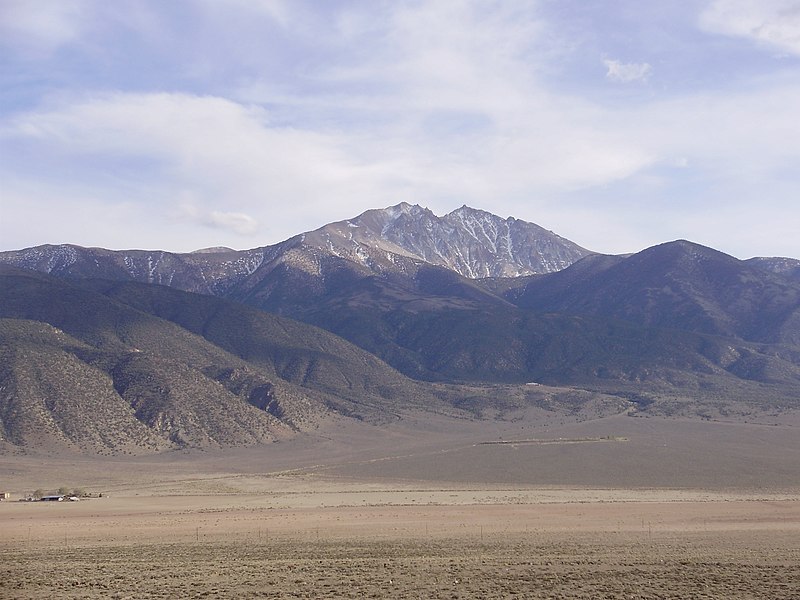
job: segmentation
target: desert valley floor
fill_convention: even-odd
[[[0,598],[17,598],[683,598],[800,598],[800,439],[794,426],[622,417],[537,428],[523,423],[474,422],[455,427],[426,418],[386,428],[332,423],[331,431],[257,448],[120,457],[47,456],[20,453],[0,456],[0,480],[13,499],[0,502]],[[64,486],[104,495],[76,502],[15,502],[35,488],[53,489]]]

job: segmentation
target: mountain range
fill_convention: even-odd
[[[626,256],[596,254],[536,225],[465,207],[439,218],[426,208],[401,204],[321,227],[272,246],[240,251],[219,247],[187,254],[140,250],[118,251],[58,244],[0,253],[0,430],[5,448],[66,447],[89,452],[150,452],[169,448],[261,444],[312,430],[330,420],[353,419],[379,424],[419,410],[453,418],[504,418],[531,409],[564,416],[619,412],[769,420],[800,406],[800,261],[789,258],[738,259],[688,241],[669,242]]]

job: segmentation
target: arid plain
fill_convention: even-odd
[[[0,538],[5,552],[0,563],[0,598],[238,598],[800,598],[800,440],[794,426],[618,416],[579,423],[534,427],[529,423],[471,422],[458,426],[426,417],[381,428],[337,422],[311,436],[248,449],[105,458],[70,456],[5,455],[0,458],[0,480],[13,499],[0,503]],[[104,495],[76,502],[15,502],[38,487],[47,491],[64,486]]]

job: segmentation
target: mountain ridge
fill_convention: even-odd
[[[469,279],[514,278],[557,272],[588,256],[598,254],[537,225],[511,217],[503,218],[486,211],[463,206],[439,217],[427,208],[402,202],[382,209],[370,209],[353,218],[327,224],[272,245],[239,250],[223,247],[209,247],[185,253],[142,249],[114,250],[70,244],[50,244],[0,252],[0,262],[15,266],[64,276],[124,279],[167,285],[188,291],[223,295],[262,267],[289,255],[287,261],[311,271],[319,271],[319,258],[325,254],[360,264],[372,274],[412,270],[421,263],[444,267]],[[800,280],[800,259],[785,257],[755,257],[742,262]]]
[[[325,225],[315,230],[296,235],[278,244],[239,251],[222,248],[214,248],[188,253],[174,253],[158,250],[110,250],[72,245],[46,245],[14,251],[0,252],[0,262],[64,276],[124,279],[167,285],[188,291],[223,295],[262,267],[274,268],[283,262],[313,272],[319,272],[319,262],[323,256],[342,258],[360,265],[371,274],[414,271],[415,266],[424,263],[446,267],[468,278],[552,272],[591,252],[534,224],[511,218],[503,219],[484,211],[463,207],[440,218],[421,206],[402,203],[388,208],[371,210],[351,219]]]
[[[531,281],[516,295],[515,304],[530,309],[618,318],[648,326],[669,327],[711,334],[731,336],[755,342],[786,342],[797,345],[800,340],[800,288],[795,280],[751,261],[742,261],[716,250],[684,240],[678,240],[649,248],[621,260],[589,261]]]
[[[532,224],[463,207],[441,217],[418,205],[402,204],[330,224],[270,246],[243,251],[217,248],[186,254],[139,250],[116,251],[67,245],[50,245],[0,254],[0,432],[11,445],[37,443],[36,431],[63,447],[128,452],[269,442],[339,417],[377,423],[400,419],[406,409],[470,419],[535,410],[537,415],[579,415],[607,411],[669,415],[755,418],[800,408],[800,260],[775,258],[741,260],[693,242],[678,239],[627,255],[594,254]],[[81,411],[99,415],[91,427],[80,422]],[[106,432],[120,430],[118,441]]]
[[[103,280],[68,281],[46,274],[0,265],[0,451],[72,451],[105,454],[137,454],[185,448],[213,448],[270,443],[303,433],[312,435],[320,425],[345,419],[378,426],[413,415],[445,417],[454,421],[528,409],[542,402],[544,414],[614,414],[626,406],[621,399],[591,392],[520,387],[505,389],[499,398],[495,387],[432,384],[412,381],[378,359],[329,332],[224,299],[184,292],[159,285]],[[572,406],[576,397],[583,398],[579,407]]]

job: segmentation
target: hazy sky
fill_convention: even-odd
[[[536,223],[593,250],[618,254],[683,237],[741,257],[782,255],[800,258],[800,0],[315,0],[0,0],[0,250],[50,243],[186,251],[220,244],[240,249],[271,244],[331,222],[404,201],[425,206],[441,215],[464,204]]]

